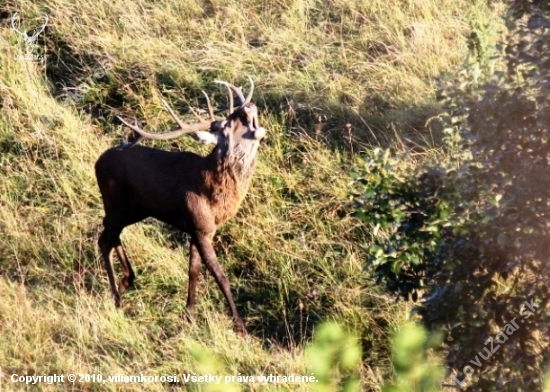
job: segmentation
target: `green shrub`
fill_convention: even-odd
[[[491,61],[469,65],[452,80],[443,85],[440,94],[445,111],[439,118],[443,121],[447,154],[411,171],[401,157],[375,150],[355,173],[357,216],[375,229],[376,245],[368,249],[370,266],[374,266],[378,277],[390,289],[405,297],[423,295],[417,310],[429,329],[445,331],[445,345],[453,383],[470,391],[541,391],[543,373],[549,355],[547,306],[550,296],[547,283],[549,250],[550,169],[549,165],[550,81],[550,4],[534,1],[511,2],[506,21],[509,32],[497,55]]]
[[[307,350],[308,361],[312,372],[315,376],[319,383],[312,389],[319,392],[328,392],[338,390],[344,392],[354,392],[360,390],[360,385],[358,367],[361,363],[361,348],[358,343],[358,339],[348,333],[339,325],[335,323],[326,323],[318,328],[315,342]]]
[[[438,336],[429,336],[425,329],[415,324],[408,324],[403,327],[393,339],[393,363],[395,370],[395,383],[384,387],[383,392],[434,392],[439,390],[443,376],[443,369],[439,367],[435,359],[427,355],[429,349],[441,343]]]
[[[360,381],[359,370],[362,352],[358,339],[346,331],[338,323],[326,323],[319,326],[313,343],[308,346],[306,351],[309,368],[308,373],[299,375],[293,374],[280,375],[266,374],[239,374],[229,381],[229,373],[225,368],[221,361],[206,348],[198,346],[193,347],[191,353],[197,363],[195,376],[202,375],[212,375],[216,377],[221,377],[219,383],[207,382],[197,384],[206,392],[226,391],[240,392],[245,385],[262,385],[266,391],[276,392],[280,390],[277,384],[285,388],[292,386],[295,381],[286,381],[287,377],[299,376],[303,381],[303,377],[307,377],[307,390],[318,392],[331,392],[335,391],[348,392],[360,392]]]

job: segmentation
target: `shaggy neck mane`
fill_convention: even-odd
[[[256,162],[256,151],[258,147],[258,143],[251,142],[246,144],[247,149],[241,144],[234,145],[230,150],[230,143],[216,147],[212,154],[216,154],[219,159],[214,160],[217,164],[214,170],[216,177],[221,176],[228,176],[226,182],[230,178],[238,189],[239,194],[243,197],[246,192],[254,170]]]

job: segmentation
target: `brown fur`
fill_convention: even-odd
[[[238,313],[231,295],[229,282],[217,260],[212,244],[212,240],[218,226],[235,215],[247,192],[255,164],[258,145],[266,131],[258,124],[257,109],[253,103],[246,103],[221,122],[212,122],[210,131],[217,136],[217,145],[205,158],[191,152],[172,152],[136,145],[125,148],[112,148],[103,153],[95,164],[95,171],[105,210],[104,229],[98,241],[105,264],[116,307],[120,306],[120,294],[133,284],[135,275],[123,249],[119,236],[124,228],[150,216],[172,225],[190,235],[190,260],[187,311],[192,315],[195,307],[195,294],[201,259],[212,274],[227,300],[238,332],[245,333],[245,326]],[[123,268],[123,277],[117,289],[110,256],[114,247]]]

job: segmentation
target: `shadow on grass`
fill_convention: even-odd
[[[261,87],[256,89],[254,101],[263,112],[275,116],[282,121],[289,133],[304,133],[326,144],[330,149],[341,150],[353,155],[372,146],[386,147],[405,146],[414,149],[428,148],[439,143],[440,136],[426,133],[426,121],[439,112],[436,105],[393,107],[384,96],[367,94],[359,106],[354,108],[344,91],[336,103],[302,92],[291,92],[284,94],[261,91]],[[135,96],[145,100],[153,98],[152,86],[172,102],[175,110],[183,115],[191,113],[186,102],[183,106],[177,102],[186,101],[206,109],[206,102],[200,90],[205,90],[219,108],[226,108],[226,91],[213,83],[219,76],[212,70],[202,70],[199,78],[188,79],[170,69],[149,69],[143,64],[123,64],[110,56],[113,67],[106,75],[93,80],[94,88],[74,103],[72,107],[89,115],[93,122],[109,134],[113,124],[119,125],[116,115],[139,116],[140,105]],[[46,36],[44,44],[54,49],[48,55],[46,74],[52,88],[51,94],[60,101],[66,99],[67,90],[74,90],[79,84],[88,80],[103,60],[92,54],[72,49],[67,42],[50,32]],[[146,124],[147,119],[139,119]],[[441,133],[436,129],[435,134]]]
[[[329,150],[339,150],[351,155],[371,146],[390,147],[411,139],[411,146],[422,145],[416,138],[420,135],[427,119],[436,113],[437,107],[391,107],[382,97],[366,96],[360,109],[352,108],[347,102],[329,102],[300,93],[281,94],[266,92],[256,93],[255,101],[264,113],[280,118],[289,138],[301,133],[308,135],[326,144]],[[297,287],[288,287],[285,295],[279,295],[280,288],[276,278],[263,276],[246,255],[240,255],[241,263],[225,268],[231,282],[235,282],[234,276],[244,283],[233,287],[235,301],[252,334],[263,340],[266,344],[291,348],[301,345],[311,338],[315,325],[328,319],[335,304],[329,296],[305,293]],[[216,91],[214,102],[225,102],[219,87],[213,87],[211,82],[217,77],[213,72],[205,73],[202,85],[182,79],[172,72],[153,71],[136,64],[123,67],[116,65],[110,73],[96,81],[96,86],[100,93],[97,98],[85,96],[74,104],[74,110],[81,110],[90,115],[105,132],[110,132],[115,116],[121,114],[122,110],[138,114],[140,108],[130,92],[140,95],[151,96],[151,78],[156,89],[173,98],[177,98],[182,90],[191,102],[205,103],[200,89],[206,88],[207,94]],[[52,96],[61,98],[67,86],[76,86],[88,77],[90,70],[97,65],[98,60],[94,55],[73,51],[69,44],[51,34],[47,34],[46,46],[55,48],[48,60],[46,75],[52,87]],[[66,278],[80,279],[80,287],[91,293],[96,293],[96,272],[81,272],[87,269],[80,264],[76,264],[72,275],[65,272],[61,284],[65,291],[75,293],[74,286]],[[232,239],[226,231],[220,231],[216,241],[216,252],[223,259],[223,247],[231,248]],[[186,235],[172,229],[164,229],[169,241],[186,242]],[[184,292],[186,288],[169,285],[171,294]],[[96,260],[96,254],[82,254],[82,260]],[[187,108],[175,104],[177,112],[189,112]],[[182,268],[186,265],[188,257],[186,253],[181,256]],[[284,196],[295,202],[295,196],[289,194]],[[388,123],[388,118],[396,119],[395,123]],[[45,262],[54,266],[55,260]],[[98,235],[93,231],[90,236]],[[102,289],[108,287],[102,283]]]
[[[303,293],[297,288],[291,288],[285,294],[284,304],[280,300],[278,281],[272,277],[268,277],[253,263],[253,257],[248,257],[244,254],[239,253],[239,263],[228,263],[226,259],[227,254],[237,250],[232,246],[233,238],[227,230],[220,230],[214,240],[214,246],[218,259],[230,282],[232,289],[233,298],[237,306],[239,313],[246,323],[248,332],[262,340],[267,347],[276,346],[288,349],[293,349],[305,343],[311,336],[315,326],[326,319],[323,309],[331,309],[334,305],[327,296],[318,298],[315,308],[307,307],[298,299],[303,297]],[[188,250],[188,235],[167,225],[162,225],[166,237],[171,248],[180,247]],[[215,284],[209,293],[218,303],[218,308],[229,314],[226,301]],[[189,254],[186,250],[181,256],[182,269],[187,269]],[[214,280],[204,266],[201,271],[204,279]],[[180,287],[180,293],[186,292],[187,287]],[[276,302],[278,307],[272,307]],[[198,300],[202,301],[199,295]]]

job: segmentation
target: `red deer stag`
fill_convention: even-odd
[[[103,220],[104,230],[98,240],[116,307],[120,307],[120,295],[133,284],[135,275],[121,243],[120,234],[125,227],[151,217],[172,225],[190,235],[187,312],[192,316],[196,305],[195,291],[202,261],[213,276],[227,301],[233,317],[235,332],[245,334],[246,330],[232,297],[229,282],[218,261],[212,243],[217,227],[235,215],[246,194],[255,164],[257,149],[266,132],[259,124],[257,107],[251,102],[254,86],[250,78],[250,90],[246,99],[239,88],[226,82],[222,82],[229,90],[230,109],[227,118],[222,121],[215,121],[213,110],[207,96],[210,120],[203,120],[195,113],[200,122],[185,125],[163,100],[164,105],[180,129],[166,134],[151,134],[140,129],[135,118],[133,125],[119,117],[121,122],[139,135],[136,142],[112,148],[103,153],[94,166],[106,214]],[[166,140],[178,137],[183,134],[189,134],[202,143],[216,145],[209,155],[203,157],[191,152],[172,152],[136,145],[142,139]],[[117,288],[110,256],[114,248],[123,268],[123,276]],[[231,90],[238,96],[240,106],[234,110]]]

